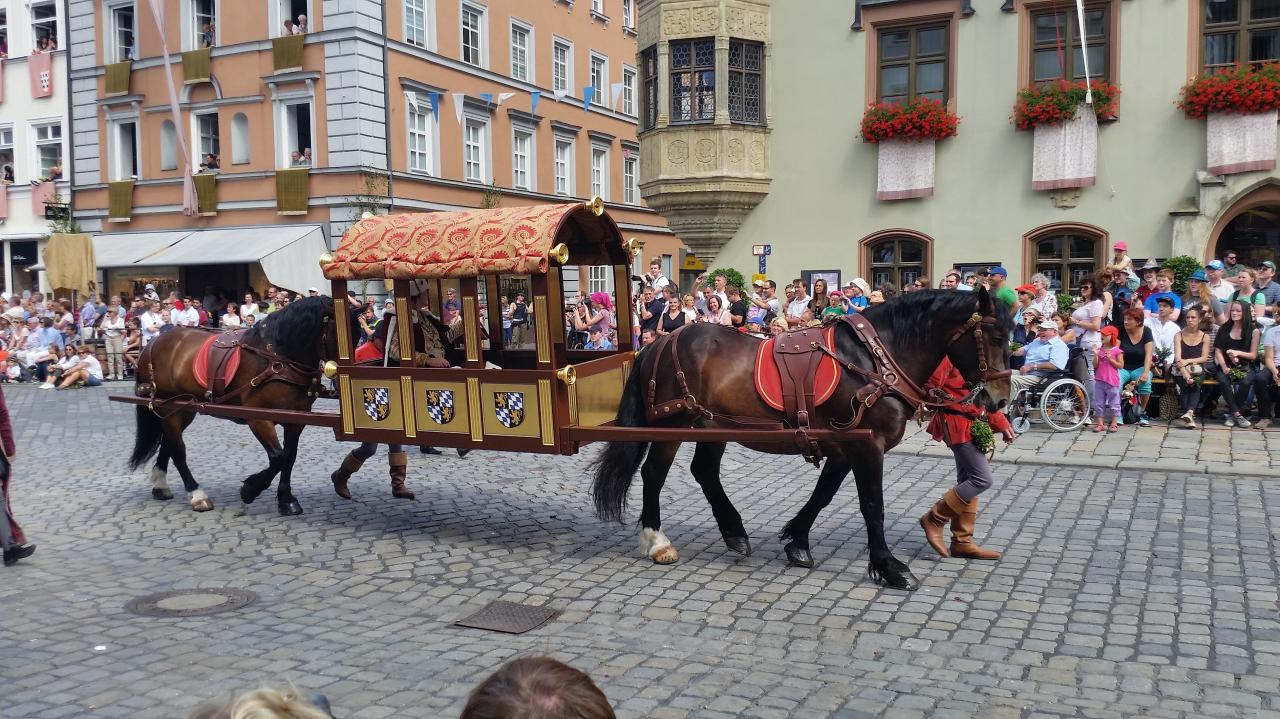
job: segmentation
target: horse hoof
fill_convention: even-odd
[[[883,568],[879,568],[872,564],[868,566],[868,575],[875,584],[891,589],[906,591],[916,591],[919,587],[919,581],[904,564],[900,568],[887,566]]]
[[[215,508],[212,500],[206,499],[192,501],[192,509],[196,512],[205,512],[210,511]]]
[[[807,548],[800,548],[794,541],[788,543],[784,548],[789,564],[792,566],[804,568],[813,568],[815,563],[810,552]]]
[[[240,488],[240,497],[243,503],[250,504],[255,501],[260,494],[262,490],[255,490],[246,483]]]
[[[679,559],[678,551],[673,547],[669,546],[660,549],[653,553],[651,558],[654,563],[662,565],[667,565],[676,563]]]
[[[163,501],[173,500],[174,496],[170,490],[158,488],[153,488],[152,493],[153,499]]]
[[[300,504],[296,499],[285,502],[278,503],[278,508],[280,516],[295,516],[303,514],[303,509]]]
[[[750,556],[751,552],[750,542],[748,537],[725,537],[724,541],[728,549],[743,556]]]

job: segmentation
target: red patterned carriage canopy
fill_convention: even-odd
[[[549,269],[551,249],[563,242],[570,250],[571,263],[593,258],[592,264],[627,263],[629,256],[617,224],[603,210],[598,216],[590,203],[575,203],[366,217],[355,224],[345,234],[331,261],[322,262],[325,277],[329,280],[451,278],[475,277],[486,274],[543,274]]]

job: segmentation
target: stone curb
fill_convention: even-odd
[[[1275,477],[1277,470],[1267,465],[1246,463],[1213,465],[1191,461],[1170,459],[1142,460],[1123,460],[1118,457],[1074,457],[1069,460],[1059,456],[1041,456],[1037,454],[1004,454],[997,452],[996,463],[1035,466],[1058,466],[1066,468],[1082,467],[1136,471],[1181,472],[1218,476],[1225,475],[1243,477]],[[901,455],[934,458],[951,458],[951,451],[932,442],[924,447],[912,448],[897,447],[889,451],[889,455]]]

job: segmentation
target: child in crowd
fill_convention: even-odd
[[[11,358],[7,360],[7,365],[3,376],[0,376],[0,381],[7,383],[17,383],[22,381],[22,370],[21,366],[16,359]]]
[[[1102,345],[1096,349],[1094,401],[1095,422],[1092,428],[1093,432],[1102,432],[1104,428],[1104,410],[1107,418],[1106,432],[1118,432],[1118,418],[1120,414],[1119,369],[1124,366],[1123,352],[1118,345],[1119,330],[1114,325],[1101,328]]]
[[[1133,272],[1133,264],[1131,259],[1127,254],[1127,243],[1123,241],[1117,241],[1113,247],[1113,258],[1110,266],[1114,270],[1121,270],[1129,274]]]
[[[828,293],[829,305],[821,311],[821,319],[825,321],[829,317],[839,317],[848,314],[848,303],[840,290],[833,290]]]

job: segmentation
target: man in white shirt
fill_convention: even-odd
[[[1173,296],[1165,294],[1156,297],[1158,310],[1155,316],[1149,316],[1144,323],[1150,328],[1154,342],[1153,351],[1153,362],[1160,361],[1160,357],[1164,354],[1163,364],[1167,367],[1171,364],[1174,358],[1174,350],[1175,338],[1180,330],[1179,326],[1172,316],[1174,309]]]
[[[661,259],[655,258],[650,261],[648,272],[644,275],[643,282],[645,286],[653,289],[655,296],[660,295],[663,288],[671,283],[662,273],[661,268]]]
[[[154,300],[149,303],[148,310],[139,317],[139,323],[142,347],[148,346],[158,335],[161,327],[164,323],[160,300]]]
[[[1208,262],[1205,268],[1208,279],[1207,283],[1211,293],[1221,301],[1225,303],[1236,289],[1234,283],[1229,282],[1224,279],[1224,264],[1219,260],[1216,259]]]
[[[172,324],[177,327],[196,327],[199,323],[199,313],[189,304],[181,300],[177,300],[170,315]]]
[[[807,289],[803,280],[795,280],[793,284],[795,291],[794,299],[787,306],[785,312],[786,316],[785,318],[789,326],[799,325],[805,323],[804,314],[809,311],[809,306],[811,299],[807,294]]]

